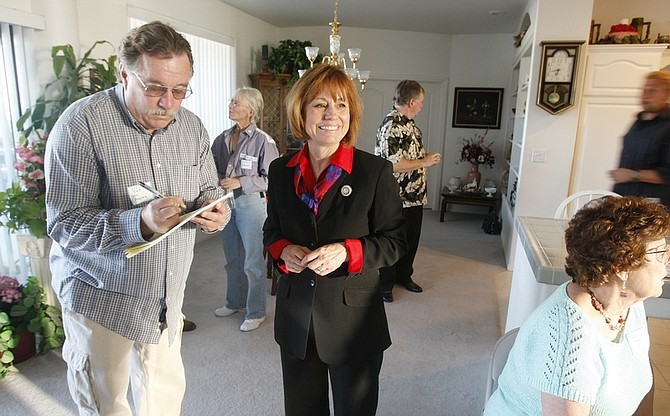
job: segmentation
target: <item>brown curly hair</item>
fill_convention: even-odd
[[[286,105],[290,127],[296,140],[305,141],[309,139],[305,127],[305,111],[307,104],[314,100],[318,94],[324,91],[335,96],[340,93],[348,104],[350,114],[349,129],[341,142],[346,145],[353,146],[357,140],[363,112],[363,104],[359,94],[354,84],[348,77],[344,71],[337,67],[326,64],[319,64],[307,70],[305,74],[294,84],[286,98]]]
[[[614,197],[608,196],[590,202],[577,212],[571,220],[565,233],[565,241],[567,252],[565,271],[582,287],[598,287],[606,284],[619,272],[633,271],[642,267],[646,261],[647,243],[664,237],[670,233],[670,215],[662,204],[651,202],[641,197]]]

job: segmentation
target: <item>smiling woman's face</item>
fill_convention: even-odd
[[[327,91],[321,91],[312,101],[306,104],[305,113],[305,130],[310,139],[310,143],[315,145],[328,147],[333,146],[337,147],[348,131],[349,129],[350,113],[349,106],[341,94]]]

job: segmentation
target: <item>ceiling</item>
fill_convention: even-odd
[[[517,33],[524,8],[528,0],[339,0],[338,13],[338,21],[345,27],[353,27],[447,34]],[[292,27],[327,26],[333,19],[334,0],[219,0],[233,7],[280,28]]]

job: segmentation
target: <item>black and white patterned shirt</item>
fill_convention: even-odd
[[[401,159],[414,160],[425,158],[426,153],[422,143],[422,135],[420,130],[413,121],[394,109],[385,118],[378,129],[375,146],[375,154],[387,159],[395,164]],[[401,198],[403,202],[403,209],[415,206],[422,206],[428,203],[427,198],[426,186],[427,180],[426,170],[424,167],[408,172],[393,172],[399,184]]]
[[[179,330],[185,285],[193,256],[196,224],[188,223],[149,250],[129,259],[124,254],[124,249],[144,241],[140,227],[141,205],[133,206],[127,189],[139,181],[148,181],[166,195],[182,196],[188,208],[201,205],[204,201],[222,196],[224,191],[218,186],[215,164],[210,150],[208,134],[200,119],[188,110],[181,107],[171,125],[152,134],[141,126],[131,115],[125,104],[123,86],[119,84],[114,88],[89,96],[71,105],[59,119],[48,140],[46,153],[47,209],[48,233],[54,240],[50,258],[53,286],[63,307],[78,313],[129,339],[143,343],[156,343],[161,335],[160,320],[164,314],[171,343]]]

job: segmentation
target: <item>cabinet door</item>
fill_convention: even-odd
[[[262,117],[259,123],[259,127],[275,139],[280,154],[286,153],[286,147],[288,131],[287,118],[285,108],[285,98],[290,87],[286,85],[286,80],[291,76],[281,74],[276,77],[268,73],[261,73],[259,74],[251,74],[250,77],[252,87],[257,89],[261,92],[264,102],[264,109]]]
[[[573,183],[571,187],[574,191],[594,189],[599,190],[611,190],[613,183],[609,176],[608,172],[618,166],[619,156],[621,151],[623,136],[633,122],[640,107],[637,100],[616,98],[605,99],[601,98],[584,98],[581,105],[578,137],[573,165]]]

